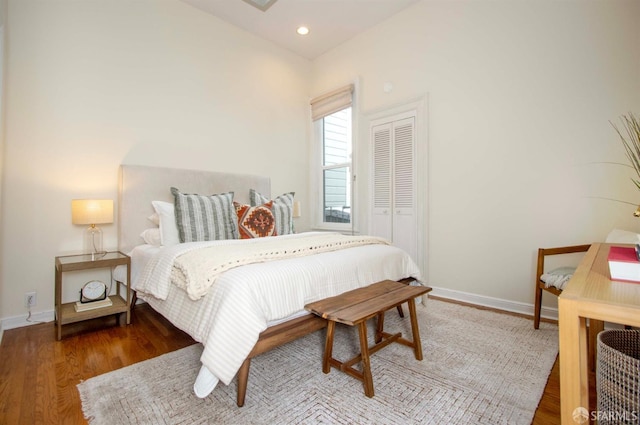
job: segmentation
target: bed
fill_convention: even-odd
[[[194,392],[199,397],[207,397],[220,381],[227,385],[237,375],[238,407],[244,404],[251,359],[264,352],[324,327],[327,322],[304,311],[304,304],[386,279],[399,280],[420,278],[419,269],[406,253],[386,243],[365,237],[348,237],[337,234],[310,232],[244,240],[229,239],[206,242],[193,242],[170,245],[144,243],[141,234],[154,226],[150,219],[155,210],[151,203],[175,201],[170,188],[174,187],[185,193],[210,195],[233,192],[233,200],[248,205],[250,191],[254,190],[267,198],[271,198],[270,179],[262,176],[134,165],[121,165],[119,175],[118,218],[118,244],[120,251],[132,255],[132,288],[140,298],[178,327],[203,344],[202,366],[194,383]],[[262,256],[266,252],[279,254],[269,260],[246,261],[239,266],[233,265],[213,275],[210,259],[241,253],[246,256]],[[310,254],[301,248],[307,241],[332,241],[323,244],[313,242],[314,254]],[[343,244],[343,248],[318,249]],[[297,254],[282,256],[287,251]]]

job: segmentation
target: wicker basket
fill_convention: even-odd
[[[607,330],[598,333],[597,354],[597,364],[596,379],[598,419],[598,424],[638,424],[640,412],[640,330]]]

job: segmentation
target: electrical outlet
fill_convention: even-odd
[[[33,307],[37,305],[37,296],[36,292],[29,292],[24,294],[24,303],[25,307]]]

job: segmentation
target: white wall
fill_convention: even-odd
[[[8,0],[8,66],[6,142],[1,210],[0,319],[26,315],[22,297],[26,291],[38,291],[38,304],[34,311],[52,311],[54,297],[54,256],[81,251],[83,227],[71,225],[70,202],[73,198],[95,197],[116,199],[118,166],[122,163],[141,164],[270,175],[274,195],[293,190],[304,203],[308,184],[307,169],[308,110],[310,62],[236,28],[182,2],[171,0],[126,0],[90,1]],[[106,249],[116,249],[116,224],[103,226]],[[295,225],[303,230],[307,224],[304,217]]]
[[[639,0],[423,1],[311,63],[237,29],[182,2],[167,0],[126,0],[92,1],[8,0],[6,131],[0,214],[0,319],[24,317],[23,294],[34,289],[39,294],[36,312],[53,310],[53,257],[82,249],[82,228],[70,224],[70,199],[84,197],[116,197],[117,168],[120,162],[270,174],[274,194],[295,190],[304,204],[308,197],[308,98],[359,78],[360,116],[428,95],[428,177],[422,181],[429,192],[427,280],[432,286],[530,304],[535,252],[538,247],[602,240],[612,227],[640,231],[640,223],[631,217],[633,206],[594,198],[603,197],[640,202],[626,169],[596,162],[626,160],[609,122],[627,111],[640,112]],[[106,247],[116,247],[115,225],[104,226]],[[368,182],[360,178],[360,203],[368,201]],[[303,231],[308,224],[304,216],[295,226]],[[368,165],[361,159],[358,164],[361,178]],[[394,90],[384,93],[383,83],[392,81]],[[359,221],[367,224],[365,210],[361,208]],[[360,128],[359,139],[366,139],[366,128]]]
[[[626,162],[621,145],[609,122],[630,111],[640,114],[640,0],[577,1],[502,1],[436,1],[423,1],[314,61],[313,96],[357,78],[361,80],[360,116],[428,95],[428,133],[421,136],[428,141],[428,178],[420,183],[429,187],[427,281],[432,286],[531,305],[533,301],[533,274],[537,248],[605,240],[607,233],[614,227],[640,232],[640,221],[630,216],[636,207],[596,198],[604,197],[640,203],[640,196],[629,179],[632,174],[622,166],[597,164],[604,161]],[[368,200],[368,183],[359,178],[361,199]],[[360,129],[360,142],[367,143],[366,128]],[[394,84],[390,94],[383,91],[385,81]],[[369,165],[361,157],[360,176]]]

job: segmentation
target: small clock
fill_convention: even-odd
[[[80,303],[87,303],[106,299],[107,295],[107,285],[100,281],[96,280],[92,280],[84,284],[80,292]]]

